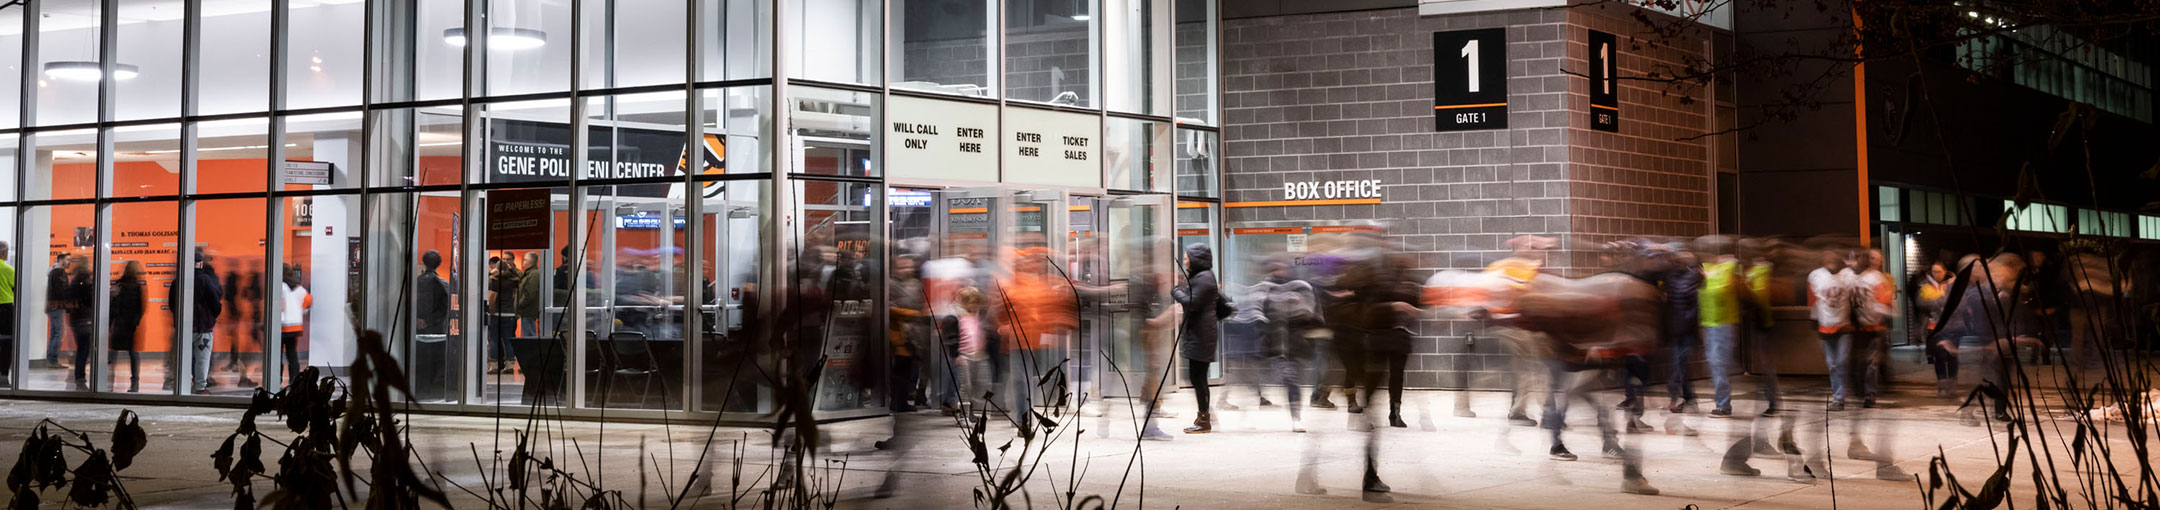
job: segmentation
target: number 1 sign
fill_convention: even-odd
[[[1434,73],[1436,131],[1503,129],[1507,127],[1507,44],[1504,27],[1434,33]]]
[[[1590,30],[1588,34],[1589,66],[1588,77],[1590,81],[1590,119],[1592,129],[1617,133],[1620,112],[1617,92],[1616,53],[1616,37],[1612,34]]]

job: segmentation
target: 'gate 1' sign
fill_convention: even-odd
[[[1504,27],[1433,33],[1436,131],[1503,129],[1507,127],[1507,44]]]
[[[1595,31],[1588,31],[1590,95],[1590,112],[1591,127],[1596,130],[1617,132],[1620,112],[1617,95],[1618,87],[1616,76],[1616,39],[1613,34]]]

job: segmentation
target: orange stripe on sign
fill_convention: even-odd
[[[987,239],[988,237],[987,233],[975,232],[961,232],[948,234],[952,239]]]
[[[1448,105],[1437,105],[1433,108],[1437,110],[1442,109],[1478,108],[1485,107],[1505,106],[1509,103],[1503,102],[1498,103],[1476,104]]]
[[[1209,233],[1208,229],[1202,228],[1196,229],[1177,229],[1177,236],[1203,236]]]
[[[948,213],[953,214],[961,214],[984,213],[989,212],[987,208],[953,208],[948,210]]]
[[[1618,108],[1614,106],[1611,106],[1592,104],[1591,106],[1594,108],[1609,109],[1617,112]]]
[[[1239,235],[1274,234],[1299,234],[1304,233],[1304,227],[1252,227],[1250,228],[1240,228],[1232,229],[1232,234]]]
[[[1212,204],[1204,202],[1180,202],[1175,206],[1179,209],[1200,208],[1207,207]]]
[[[1224,207],[1238,208],[1243,207],[1296,206],[1345,205],[1380,204],[1382,199],[1376,198],[1362,198],[1356,199],[1308,200],[1238,202],[1226,203]]]
[[[1317,226],[1312,228],[1312,233],[1337,233],[1360,232],[1380,232],[1381,228],[1377,226],[1363,225],[1353,225],[1349,226]]]
[[[1022,206],[1020,207],[1015,207],[1013,210],[1017,212],[1038,212],[1042,209],[1038,206]]]
[[[1068,208],[1069,211],[1091,211],[1091,206],[1087,205],[1073,205]]]

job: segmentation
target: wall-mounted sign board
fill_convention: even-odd
[[[1436,131],[1503,129],[1507,127],[1507,42],[1504,28],[1434,32],[1434,73]]]
[[[1591,126],[1595,130],[1618,132],[1619,108],[1616,59],[1617,53],[1616,38],[1613,34],[1596,31],[1588,31],[1589,64],[1590,94],[1590,114]]]

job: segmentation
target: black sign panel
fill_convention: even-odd
[[[1504,28],[1434,32],[1434,63],[1436,131],[1503,129],[1507,127],[1507,44]]]
[[[640,178],[678,176],[695,164],[702,173],[725,173],[723,141],[715,134],[705,134],[705,145],[694,158],[685,147],[683,132],[608,126],[588,126],[587,163],[579,178],[583,180]],[[503,119],[493,119],[490,123],[490,142],[486,156],[489,182],[560,182],[568,179],[571,165],[571,126],[567,124]],[[623,185],[617,194],[647,196],[666,196],[668,184]]]
[[[1613,34],[1589,30],[1588,37],[1589,61],[1590,95],[1590,113],[1591,127],[1596,130],[1618,132],[1619,109],[1616,59],[1618,48]]]

